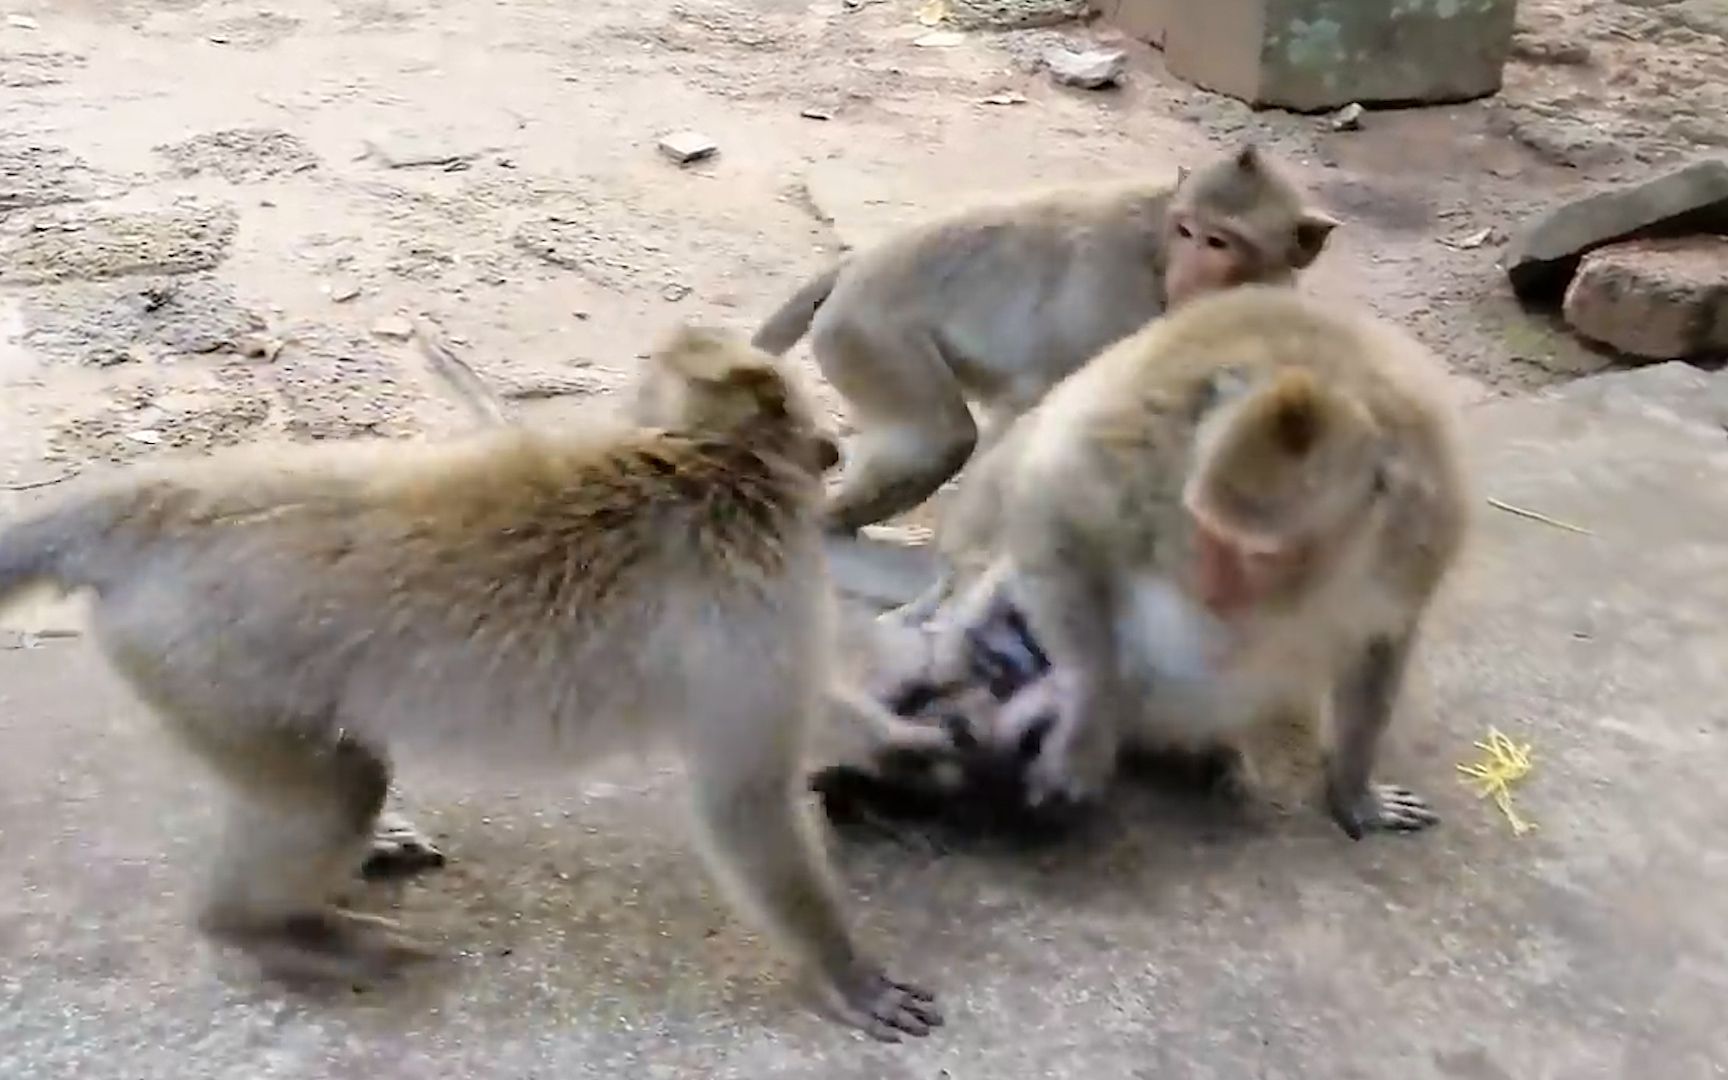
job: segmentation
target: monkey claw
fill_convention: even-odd
[[[1587,536],[1481,505],[1472,544],[1421,640],[1403,714],[1388,733],[1380,772],[1412,785],[1446,821],[1400,842],[1351,842],[1318,813],[1255,822],[1155,784],[1125,786],[1083,835],[1030,852],[952,854],[836,842],[842,893],[863,949],[941,996],[947,1023],[928,1037],[885,1047],[801,1007],[791,974],[709,884],[685,828],[679,775],[630,764],[576,781],[492,788],[439,762],[401,763],[414,821],[449,844],[452,866],[402,882],[354,884],[354,907],[389,914],[452,961],[358,993],[308,997],[216,962],[188,924],[218,791],[196,762],[173,750],[84,639],[0,651],[0,1076],[92,1080],[545,1077],[747,1077],[751,1080],[926,1078],[1328,1077],[1499,1080],[1515,1077],[1721,1076],[1728,1066],[1721,1002],[1728,983],[1728,862],[1717,855],[1728,773],[1728,376],[1670,364],[1578,381],[1551,396],[1484,403],[1465,415],[1479,493],[1589,528]],[[1543,768],[1519,794],[1542,829],[1519,838],[1454,770],[1489,726],[1543,747]],[[891,1030],[934,1023],[913,991],[880,984],[850,997]],[[925,581],[902,559],[903,579],[862,589],[882,604],[912,597]],[[1415,825],[1423,804],[1382,789],[1383,817]]]

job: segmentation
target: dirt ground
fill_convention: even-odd
[[[606,391],[671,321],[695,316],[748,327],[841,245],[977,194],[1045,183],[1160,172],[1252,134],[1294,163],[1324,202],[1351,222],[1314,276],[1314,288],[1361,297],[1414,327],[1484,392],[1519,392],[1610,364],[1512,302],[1495,263],[1505,231],[1522,217],[1588,186],[1629,178],[1728,142],[1728,12],[1715,0],[1526,0],[1518,54],[1502,98],[1441,109],[1369,113],[1362,131],[1334,133],[1324,118],[1256,112],[1171,80],[1155,51],[1135,46],[1126,87],[1101,93],[1055,88],[1036,61],[1053,38],[1111,36],[1096,26],[972,34],[953,47],[922,47],[914,0],[584,0],[312,0],[268,6],[253,0],[3,0],[0,36],[0,484],[27,486],[90,463],[212,447],[279,433],[308,438],[443,430],[461,416],[393,327],[403,313],[430,313],[499,387],[544,409]],[[705,132],[722,147],[715,159],[681,168],[656,153],[657,138],[682,128]],[[1024,103],[986,103],[1007,91]]]

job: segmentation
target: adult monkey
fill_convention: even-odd
[[[1144,182],[1076,187],[942,217],[842,261],[803,286],[757,331],[752,343],[771,354],[784,354],[809,330],[813,354],[826,379],[846,398],[854,430],[841,483],[824,512],[829,528],[846,533],[912,508],[931,496],[967,462],[981,438],[968,402],[982,407],[986,444],[1072,370],[1163,312],[1192,298],[1245,283],[1289,283],[1319,256],[1338,220],[1319,210],[1251,143],[1231,155],[1192,171],[1180,170],[1175,184]]]

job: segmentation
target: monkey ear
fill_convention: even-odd
[[[1261,152],[1257,143],[1250,142],[1242,146],[1237,153],[1235,160],[1237,167],[1245,172],[1257,172],[1261,170],[1262,164]]]
[[[1186,181],[1192,172],[1189,167],[1185,165],[1178,165],[1176,172],[1175,188],[1180,188]]]
[[[1340,220],[1318,209],[1307,209],[1298,217],[1294,229],[1294,250],[1291,255],[1294,268],[1303,269],[1313,263],[1322,252],[1332,232],[1342,224]]]

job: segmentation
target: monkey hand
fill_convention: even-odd
[[[1042,694],[1024,692],[1009,703],[1000,721],[1004,728],[1016,732],[1019,752],[1026,763],[1025,799],[1030,809],[1060,811],[1097,802],[1112,779],[1118,757],[1118,742],[1114,725],[1090,710],[1083,721],[1073,681],[1059,669],[1035,686]]]
[[[1336,785],[1329,785],[1327,795],[1330,816],[1351,839],[1360,840],[1369,830],[1411,832],[1424,830],[1438,823],[1439,817],[1420,796],[1406,788],[1381,784],[1368,784],[1353,796]]]
[[[849,974],[828,986],[824,994],[824,1003],[836,1018],[883,1042],[898,1042],[905,1036],[922,1037],[943,1024],[944,1019],[930,992],[915,985],[894,981],[877,967],[857,964]]]

